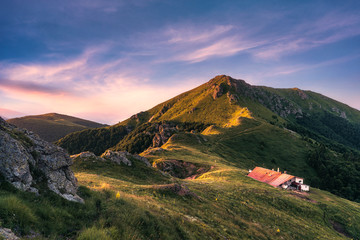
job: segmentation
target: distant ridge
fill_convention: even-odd
[[[61,114],[55,113],[49,113],[41,115],[36,115],[28,116],[17,118],[8,119],[7,122],[12,124],[20,128],[24,128],[34,132],[35,133],[45,140],[50,142],[54,142],[68,134],[76,131],[80,131],[85,129],[94,128],[105,127],[107,125],[83,119]]]

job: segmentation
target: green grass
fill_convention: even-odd
[[[248,163],[245,152],[235,160],[227,152],[225,147],[220,153],[214,153],[224,146],[214,146],[212,141],[220,143],[221,135],[204,135],[186,133],[175,135],[163,147],[163,151],[146,156],[152,161],[159,159],[174,159],[214,166],[211,170],[194,180],[178,179],[161,173],[155,169],[147,168],[144,164],[133,159],[134,163],[133,167],[105,162],[98,162],[92,159],[86,160],[75,160],[73,168],[81,186],[79,194],[86,200],[84,205],[66,201],[51,193],[39,197],[33,194],[18,191],[2,183],[0,193],[1,213],[21,211],[23,215],[15,218],[11,215],[2,215],[3,226],[12,228],[19,234],[26,234],[31,229],[53,239],[73,238],[84,239],[245,239],[344,239],[345,237],[333,229],[331,222],[335,221],[343,227],[348,235],[355,239],[359,238],[360,226],[360,204],[349,201],[312,187],[309,195],[297,195],[290,191],[280,190],[254,180],[246,176],[247,172],[244,168]],[[177,183],[186,185],[197,197],[180,196],[170,191],[164,191],[156,186],[168,183]],[[248,134],[264,127],[271,131],[274,126],[248,121],[237,127],[239,131]],[[299,137],[284,133],[284,138],[296,139]],[[248,151],[252,151],[251,147],[253,143],[248,143]],[[224,132],[232,129],[219,129]],[[223,143],[230,139],[222,139]],[[115,197],[118,192],[120,197]],[[273,147],[265,151],[270,151]],[[7,202],[12,204],[2,204]]]
[[[0,197],[0,218],[2,219],[6,219],[6,220],[5,224],[9,222],[13,223],[14,224],[24,231],[29,230],[29,228],[33,225],[34,225],[37,220],[34,213],[32,209],[28,207],[25,203],[14,195],[5,195],[1,196]]]
[[[134,158],[129,158],[132,162],[132,166],[119,165],[110,161],[102,162],[94,160],[75,159],[73,166],[71,167],[74,171],[78,173],[95,174],[101,173],[102,176],[111,178],[116,179],[120,179],[129,183],[138,184],[162,184],[168,183],[168,178],[164,177],[160,172],[155,169],[147,167],[144,163]]]
[[[85,229],[85,230],[81,232],[81,233],[77,239],[80,240],[96,240],[100,239],[105,240],[109,240],[113,239],[110,236],[111,232],[109,230],[95,227],[94,225],[93,227]]]
[[[104,204],[108,210],[103,213],[99,220],[102,229],[115,228],[112,232],[112,239],[216,239],[220,238],[235,239],[342,239],[346,238],[331,227],[334,220],[343,226],[347,234],[355,238],[359,238],[360,222],[360,205],[312,187],[310,194],[302,195],[274,188],[266,184],[258,182],[246,176],[247,172],[243,167],[248,165],[248,160],[239,155],[235,161],[228,153],[226,147],[221,153],[215,153],[224,146],[216,146],[212,149],[212,141],[220,142],[221,134],[204,136],[189,133],[175,135],[161,148],[165,150],[146,156],[152,161],[159,159],[173,159],[214,166],[209,172],[194,180],[183,180],[171,177],[164,177],[167,182],[174,182],[184,184],[199,197],[182,197],[174,193],[156,188],[163,181],[154,181],[144,182],[138,172],[141,168],[137,170],[120,165],[121,171],[105,163],[103,168],[99,168],[99,163],[89,161],[86,168],[74,168],[80,183],[97,191],[108,191],[111,196]],[[271,125],[265,125],[249,121],[237,127],[242,131],[259,130],[264,127],[271,131],[275,131]],[[298,137],[292,133],[284,131],[282,137],[289,141],[297,141]],[[252,151],[251,146],[255,143],[247,142],[248,151]],[[113,176],[107,171],[119,172],[118,176]],[[120,193],[120,199],[115,198],[116,192]],[[90,168],[96,172],[88,174]],[[275,136],[264,132],[265,136]],[[129,179],[129,175],[139,180]],[[292,157],[290,148],[287,154]],[[274,150],[272,145],[267,151]],[[123,173],[128,168],[128,174]],[[238,144],[243,145],[246,141]],[[231,131],[226,129],[221,131]]]
[[[0,218],[2,223],[2,227],[10,228],[18,235],[26,235],[33,231],[43,236],[57,239],[75,236],[81,228],[93,222],[97,217],[95,202],[98,201],[100,195],[96,193],[92,193],[92,197],[87,200],[86,204],[82,204],[70,202],[49,191],[43,192],[42,196],[37,196],[33,193],[23,192],[16,189],[6,182],[1,182],[0,187]],[[80,195],[82,195],[82,190],[79,191]]]

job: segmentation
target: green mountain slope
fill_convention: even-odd
[[[38,197],[34,194],[19,192],[0,181],[0,215],[2,226],[17,230],[22,236],[34,232],[49,238],[94,239],[337,239],[360,239],[360,190],[357,185],[360,180],[360,155],[354,142],[328,124],[312,125],[301,120],[307,117],[330,114],[341,127],[353,126],[356,130],[358,111],[317,94],[291,89],[276,89],[252,86],[226,76],[218,76],[207,83],[144,112],[135,115],[123,122],[109,127],[85,130],[69,134],[56,143],[75,153],[86,150],[94,151],[98,154],[108,148],[139,153],[150,161],[153,167],[148,167],[141,161],[131,158],[132,166],[119,165],[109,161],[101,161],[96,158],[76,158],[72,167],[80,185],[79,195],[85,200],[85,205],[69,203],[50,194]],[[247,177],[248,171],[256,166],[285,170],[290,174],[305,178],[305,182],[311,186],[309,194],[276,188]],[[325,135],[327,127],[349,142],[342,142],[334,135]],[[337,196],[317,188],[333,191]],[[340,124],[344,119],[349,126]],[[343,196],[354,201],[350,201],[338,196]],[[332,109],[334,104],[339,111]],[[322,107],[314,108],[318,103]]]
[[[154,168],[147,167],[141,162],[131,158],[132,166],[119,165],[94,159],[75,159],[73,169],[80,185],[79,195],[84,198],[86,204],[68,202],[53,194],[46,194],[39,197],[32,193],[21,192],[4,183],[0,184],[0,214],[3,227],[15,229],[17,234],[24,236],[34,232],[42,236],[57,239],[69,238],[74,239],[310,239],[360,239],[360,204],[346,200],[324,191],[312,187],[308,194],[275,188],[247,177],[246,167],[252,164],[246,155],[236,157],[229,149],[234,149],[231,140],[238,133],[245,134],[260,131],[267,135],[272,131],[277,131],[274,126],[268,124],[262,125],[251,120],[238,126],[232,137],[228,136],[230,129],[207,128],[204,133],[179,133],[174,135],[160,148],[149,149],[143,153],[153,164]],[[185,162],[190,168],[184,168],[185,172],[196,166],[206,169],[196,176],[185,179],[171,176],[168,169],[161,168],[161,162]],[[255,144],[249,141],[252,136],[235,146],[254,150]],[[282,140],[293,139],[292,132],[282,135]],[[268,152],[279,143],[274,142],[272,146],[265,146],[263,151]],[[294,141],[300,151],[304,147],[298,138]],[[282,156],[289,156],[290,151],[285,151]],[[256,155],[261,158],[263,154],[259,151]],[[290,173],[294,173],[297,167],[293,167]],[[280,162],[287,159],[280,156]],[[273,164],[270,159],[266,166]],[[157,169],[161,169],[168,173],[162,173]]]
[[[359,143],[360,121],[360,112],[346,105],[316,93],[309,91],[303,91],[299,89],[277,89],[266,87],[256,86],[252,86],[246,83],[242,80],[236,80],[227,76],[221,75],[198,87],[156,106],[148,111],[139,113],[124,121],[111,127],[125,126],[132,131],[135,127],[147,122],[151,123],[164,121],[187,122],[193,122],[207,124],[212,124],[223,127],[234,125],[239,117],[251,117],[260,121],[264,121],[281,126],[291,128],[292,130],[299,131],[317,140],[324,139],[323,143],[328,140],[345,145],[352,148],[360,149]],[[61,140],[58,145],[68,148],[67,141],[75,142],[78,136],[73,135]],[[76,148],[71,150],[76,153]],[[89,136],[95,134],[92,131]],[[107,145],[105,149],[111,146]]]
[[[124,121],[105,129],[85,130],[81,132],[73,133],[58,141],[57,144],[72,153],[77,153],[83,151],[92,151],[99,155],[108,148],[115,150],[126,150],[133,153],[140,153],[149,147],[159,147],[166,143],[172,135],[189,132],[198,133],[204,131],[203,134],[216,139],[206,149],[212,149],[213,153],[224,157],[235,166],[242,168],[252,168],[258,165],[270,168],[280,168],[290,171],[294,174],[306,177],[311,185],[325,189],[351,200],[360,201],[360,190],[355,183],[360,180],[360,145],[360,112],[346,105],[311,91],[303,91],[299,89],[277,89],[260,86],[251,86],[244,81],[221,75],[198,87],[182,94],[154,107],[148,111],[139,113]],[[110,128],[114,133],[119,130],[120,134],[112,134],[113,141],[109,141],[108,132]],[[327,178],[336,179],[330,185]]]
[[[89,128],[97,128],[104,127],[107,125],[70,116],[54,113],[48,113],[48,114],[29,116],[18,118],[9,119],[6,121],[18,127],[27,129],[37,134],[42,138],[50,142],[53,142],[59,139],[72,132],[83,130]]]

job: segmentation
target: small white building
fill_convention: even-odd
[[[304,191],[309,191],[310,187],[309,185],[302,184],[301,183],[300,188],[299,190]]]
[[[304,179],[303,178],[295,177],[295,182],[298,183],[303,184],[304,183]]]

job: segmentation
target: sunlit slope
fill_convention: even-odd
[[[258,86],[252,86],[241,80],[237,80],[225,75],[221,75],[196,88],[184,93],[156,106],[150,110],[136,114],[124,121],[105,129],[89,130],[71,134],[60,140],[58,144],[73,153],[88,150],[100,153],[105,150],[116,145],[130,132],[145,123],[156,123],[164,121],[199,123],[224,127],[237,126],[239,118],[248,118],[263,122],[267,122],[280,127],[285,127],[309,137],[325,143],[342,144],[352,148],[360,149],[360,112],[346,105],[311,91],[303,91],[299,89],[280,89]],[[109,132],[121,132],[121,134],[114,137],[114,141],[104,142],[103,138],[108,140]],[[95,151],[94,145],[98,146]],[[80,142],[84,143],[80,147]]]
[[[24,235],[36,232],[48,238],[99,239],[260,239],[360,239],[360,204],[349,201],[312,187],[309,195],[278,189],[247,177],[247,168],[255,164],[270,167],[274,166],[268,155],[280,154],[276,160],[288,164],[290,173],[302,176],[307,173],[305,164],[294,167],[291,163],[300,159],[293,152],[303,153],[303,148],[309,147],[295,134],[286,130],[280,130],[272,125],[245,118],[234,128],[209,127],[202,133],[181,133],[173,135],[167,143],[160,148],[150,149],[141,154],[155,164],[168,161],[184,162],[198,166],[207,166],[207,170],[194,178],[184,179],[171,176],[134,159],[132,167],[93,159],[75,159],[72,167],[80,185],[79,195],[85,200],[85,204],[72,203],[50,193],[38,196],[32,193],[25,193],[5,184],[0,184],[0,213],[3,227],[18,229]],[[273,143],[257,150],[263,140]],[[264,132],[261,137],[257,131]]]
[[[115,226],[117,228],[111,230],[114,237],[126,239],[222,239],[334,239],[359,238],[360,222],[360,205],[335,196],[326,192],[312,188],[310,194],[300,194],[275,188],[266,184],[258,182],[246,176],[247,171],[242,168],[251,165],[245,153],[234,158],[226,150],[226,139],[221,139],[221,135],[229,129],[220,129],[220,134],[208,135],[185,133],[175,135],[160,149],[150,150],[142,153],[154,163],[161,161],[184,161],[198,165],[211,166],[210,170],[194,179],[181,179],[166,175],[162,175],[155,171],[145,179],[141,172],[147,170],[140,166],[136,167],[118,166],[108,163],[85,161],[75,161],[74,169],[79,183],[97,191],[106,190],[112,192],[111,197],[104,204],[114,212],[102,215],[107,225],[96,225],[96,231],[103,231]],[[170,189],[163,187],[174,183],[185,186],[191,194],[182,196]],[[246,134],[246,129],[253,131],[265,126],[250,122],[246,128],[239,126],[238,133]],[[341,227],[343,234],[336,231],[334,225]],[[252,144],[248,143],[249,152],[254,150]],[[284,135],[281,140],[293,137]],[[120,198],[116,199],[116,192],[119,192]],[[213,142],[219,142],[219,146],[214,146]],[[219,148],[223,148],[223,152],[218,153]],[[283,156],[291,156],[290,151]],[[263,164],[269,166],[271,162]],[[244,152],[242,148],[238,153]]]
[[[106,125],[87,120],[65,115],[54,113],[50,113],[48,114],[29,116],[18,118],[9,119],[6,121],[21,128],[25,128],[36,133],[45,140],[52,142],[57,140],[72,132],[74,132],[90,128],[98,128],[106,126]]]
[[[226,82],[226,77],[222,76],[218,76],[206,83],[196,88],[182,94],[156,106],[148,111],[137,114],[118,124],[121,125],[137,125],[146,122],[167,121],[190,122],[198,122],[208,124],[214,124],[220,126],[225,126],[234,116],[252,118],[252,112],[248,110],[249,104],[255,111],[261,112],[256,114],[258,115],[261,113],[270,114],[270,111],[258,103],[253,103],[249,100],[240,101],[236,100],[231,100],[228,89],[230,89]]]
[[[255,102],[249,98],[232,98],[232,95],[224,90],[229,88],[226,84],[228,77],[219,76],[196,88],[171,99],[147,111],[136,114],[124,121],[110,127],[95,129],[84,130],[80,132],[71,133],[57,142],[58,145],[66,149],[71,153],[77,153],[83,151],[92,151],[99,154],[109,148],[114,146],[119,142],[130,132],[145,123],[155,124],[162,121],[167,121],[185,123],[193,123],[212,124],[223,127],[225,126],[230,127],[238,124],[238,118],[248,118],[265,119],[269,121],[273,120],[274,113],[259,103]],[[285,122],[280,117],[276,119],[278,125]],[[109,137],[114,140],[108,142]],[[115,135],[113,133],[121,133]]]

